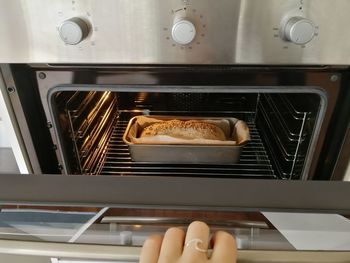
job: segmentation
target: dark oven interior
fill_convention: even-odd
[[[222,92],[218,89],[212,93],[153,92],[119,92],[90,90],[92,91],[57,91],[52,96],[52,101],[57,121],[57,132],[62,135],[61,141],[65,159],[65,168],[67,173],[72,173],[96,175],[118,175],[187,176],[225,178],[301,179],[310,149],[310,143],[313,138],[317,119],[322,108],[320,95],[309,89],[295,93],[289,93],[272,91],[243,93],[232,89],[232,93]],[[130,118],[137,115],[160,115],[206,117],[234,117],[245,121],[249,127],[251,139],[243,148],[239,162],[235,164],[172,163],[156,162],[136,162],[131,159],[128,145],[124,143],[122,138]]]

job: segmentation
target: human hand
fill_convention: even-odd
[[[237,255],[236,243],[233,236],[223,231],[219,231],[215,233],[211,241],[213,250],[209,259],[207,252],[209,244],[209,228],[204,222],[196,221],[189,225],[186,233],[181,229],[174,227],[167,230],[164,236],[156,235],[149,237],[145,242],[142,249],[139,263],[235,263]]]

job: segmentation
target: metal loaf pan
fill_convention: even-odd
[[[194,144],[140,144],[131,142],[129,136],[130,130],[140,116],[136,116],[131,119],[130,120],[123,136],[123,140],[129,147],[132,160],[136,162],[179,163],[197,163],[216,164],[221,163],[233,164],[238,163],[243,146],[248,142],[246,141],[237,145],[216,145]],[[238,120],[234,118],[213,118],[209,117],[203,118],[198,117],[166,116],[154,116],[152,115],[148,117],[159,119],[157,120],[169,120],[173,119],[186,120],[198,119],[199,120],[218,120],[227,119],[230,123],[230,134],[232,134]],[[232,140],[237,140],[233,136]]]

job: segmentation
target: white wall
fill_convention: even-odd
[[[2,112],[0,112],[0,148],[4,148],[3,147],[7,148],[11,147],[10,141],[8,137],[8,133],[9,134],[6,128],[4,123],[2,115],[3,116]],[[0,95],[1,97],[1,92]]]
[[[346,173],[344,180],[350,182],[350,163],[349,163]]]
[[[0,115],[1,119],[0,124],[0,147],[11,147],[16,160],[16,162],[21,174],[28,174],[29,171],[25,162],[24,155],[20,146],[13,126],[10,118],[4,98],[2,94],[1,90],[4,90],[4,85],[0,76]]]
[[[3,147],[7,148],[11,147],[10,139],[9,136],[9,132],[7,127],[5,124],[5,117],[7,113],[5,111],[6,107],[5,107],[4,102],[1,91],[0,94],[0,148],[4,148]]]
[[[11,147],[10,141],[8,137],[8,132],[4,122],[5,116],[4,118],[5,114],[4,109],[5,109],[5,105],[1,105],[5,103],[4,102],[1,91],[0,94],[0,145],[1,149],[3,147],[7,148]]]

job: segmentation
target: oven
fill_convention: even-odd
[[[346,54],[349,49],[350,37],[342,28],[350,21],[346,12],[350,6],[347,0],[326,1],[268,0],[221,1],[214,4],[210,1],[111,1],[78,0],[42,2],[38,0],[0,2],[0,32],[4,37],[0,46],[1,72],[1,88],[29,175],[4,175],[0,193],[2,225],[0,252],[10,254],[52,256],[55,263],[67,258],[80,258],[128,261],[137,259],[138,250],[148,233],[162,233],[170,225],[183,227],[194,219],[205,220],[216,229],[224,229],[236,235],[242,260],[254,260],[254,252],[259,251],[270,260],[281,261],[281,257],[300,256],[305,262],[320,257],[329,260],[341,259],[349,253],[296,252],[295,250],[338,250],[325,247],[298,247],[277,226],[273,212],[297,212],[304,216],[341,214],[342,220],[348,220],[350,208],[346,201],[349,196],[348,184],[350,103],[349,59]],[[199,161],[188,150],[164,160],[164,156],[175,147],[160,145],[142,150],[143,159],[136,159],[134,149],[124,139],[130,119],[141,116],[151,118],[192,119],[220,119],[236,118],[245,122],[249,130],[250,140],[242,146],[236,161],[217,157],[222,148],[210,148]],[[32,254],[9,248],[12,243],[37,251]],[[39,246],[53,241],[50,252]],[[73,247],[69,243],[86,244],[74,247],[75,254],[66,252]],[[202,146],[192,145],[199,152],[204,151]],[[111,245],[118,245],[116,254]]]
[[[27,121],[34,149],[42,148],[30,155],[33,162],[34,173],[51,173],[118,176],[128,175],[135,176],[181,176],[218,178],[293,179],[298,180],[317,179],[330,179],[343,171],[329,171],[322,160],[325,148],[339,144],[339,138],[330,139],[335,125],[341,125],[333,121],[338,112],[345,112],[337,103],[344,92],[341,79],[345,73],[340,69],[317,68],[249,68],[223,66],[219,68],[186,66],[138,67],[127,68],[110,66],[97,68],[74,66],[66,67],[46,66],[12,65],[16,92],[12,93],[19,101],[23,101],[23,112],[27,120],[38,119],[34,122]],[[134,161],[130,155],[129,146],[122,140],[128,123],[131,118],[140,115],[150,116],[197,117],[235,117],[248,123],[251,140],[244,146],[238,163],[222,163],[220,158],[217,163],[207,164],[202,161],[182,163],[170,160],[166,161]],[[32,80],[33,86],[27,85]]]

